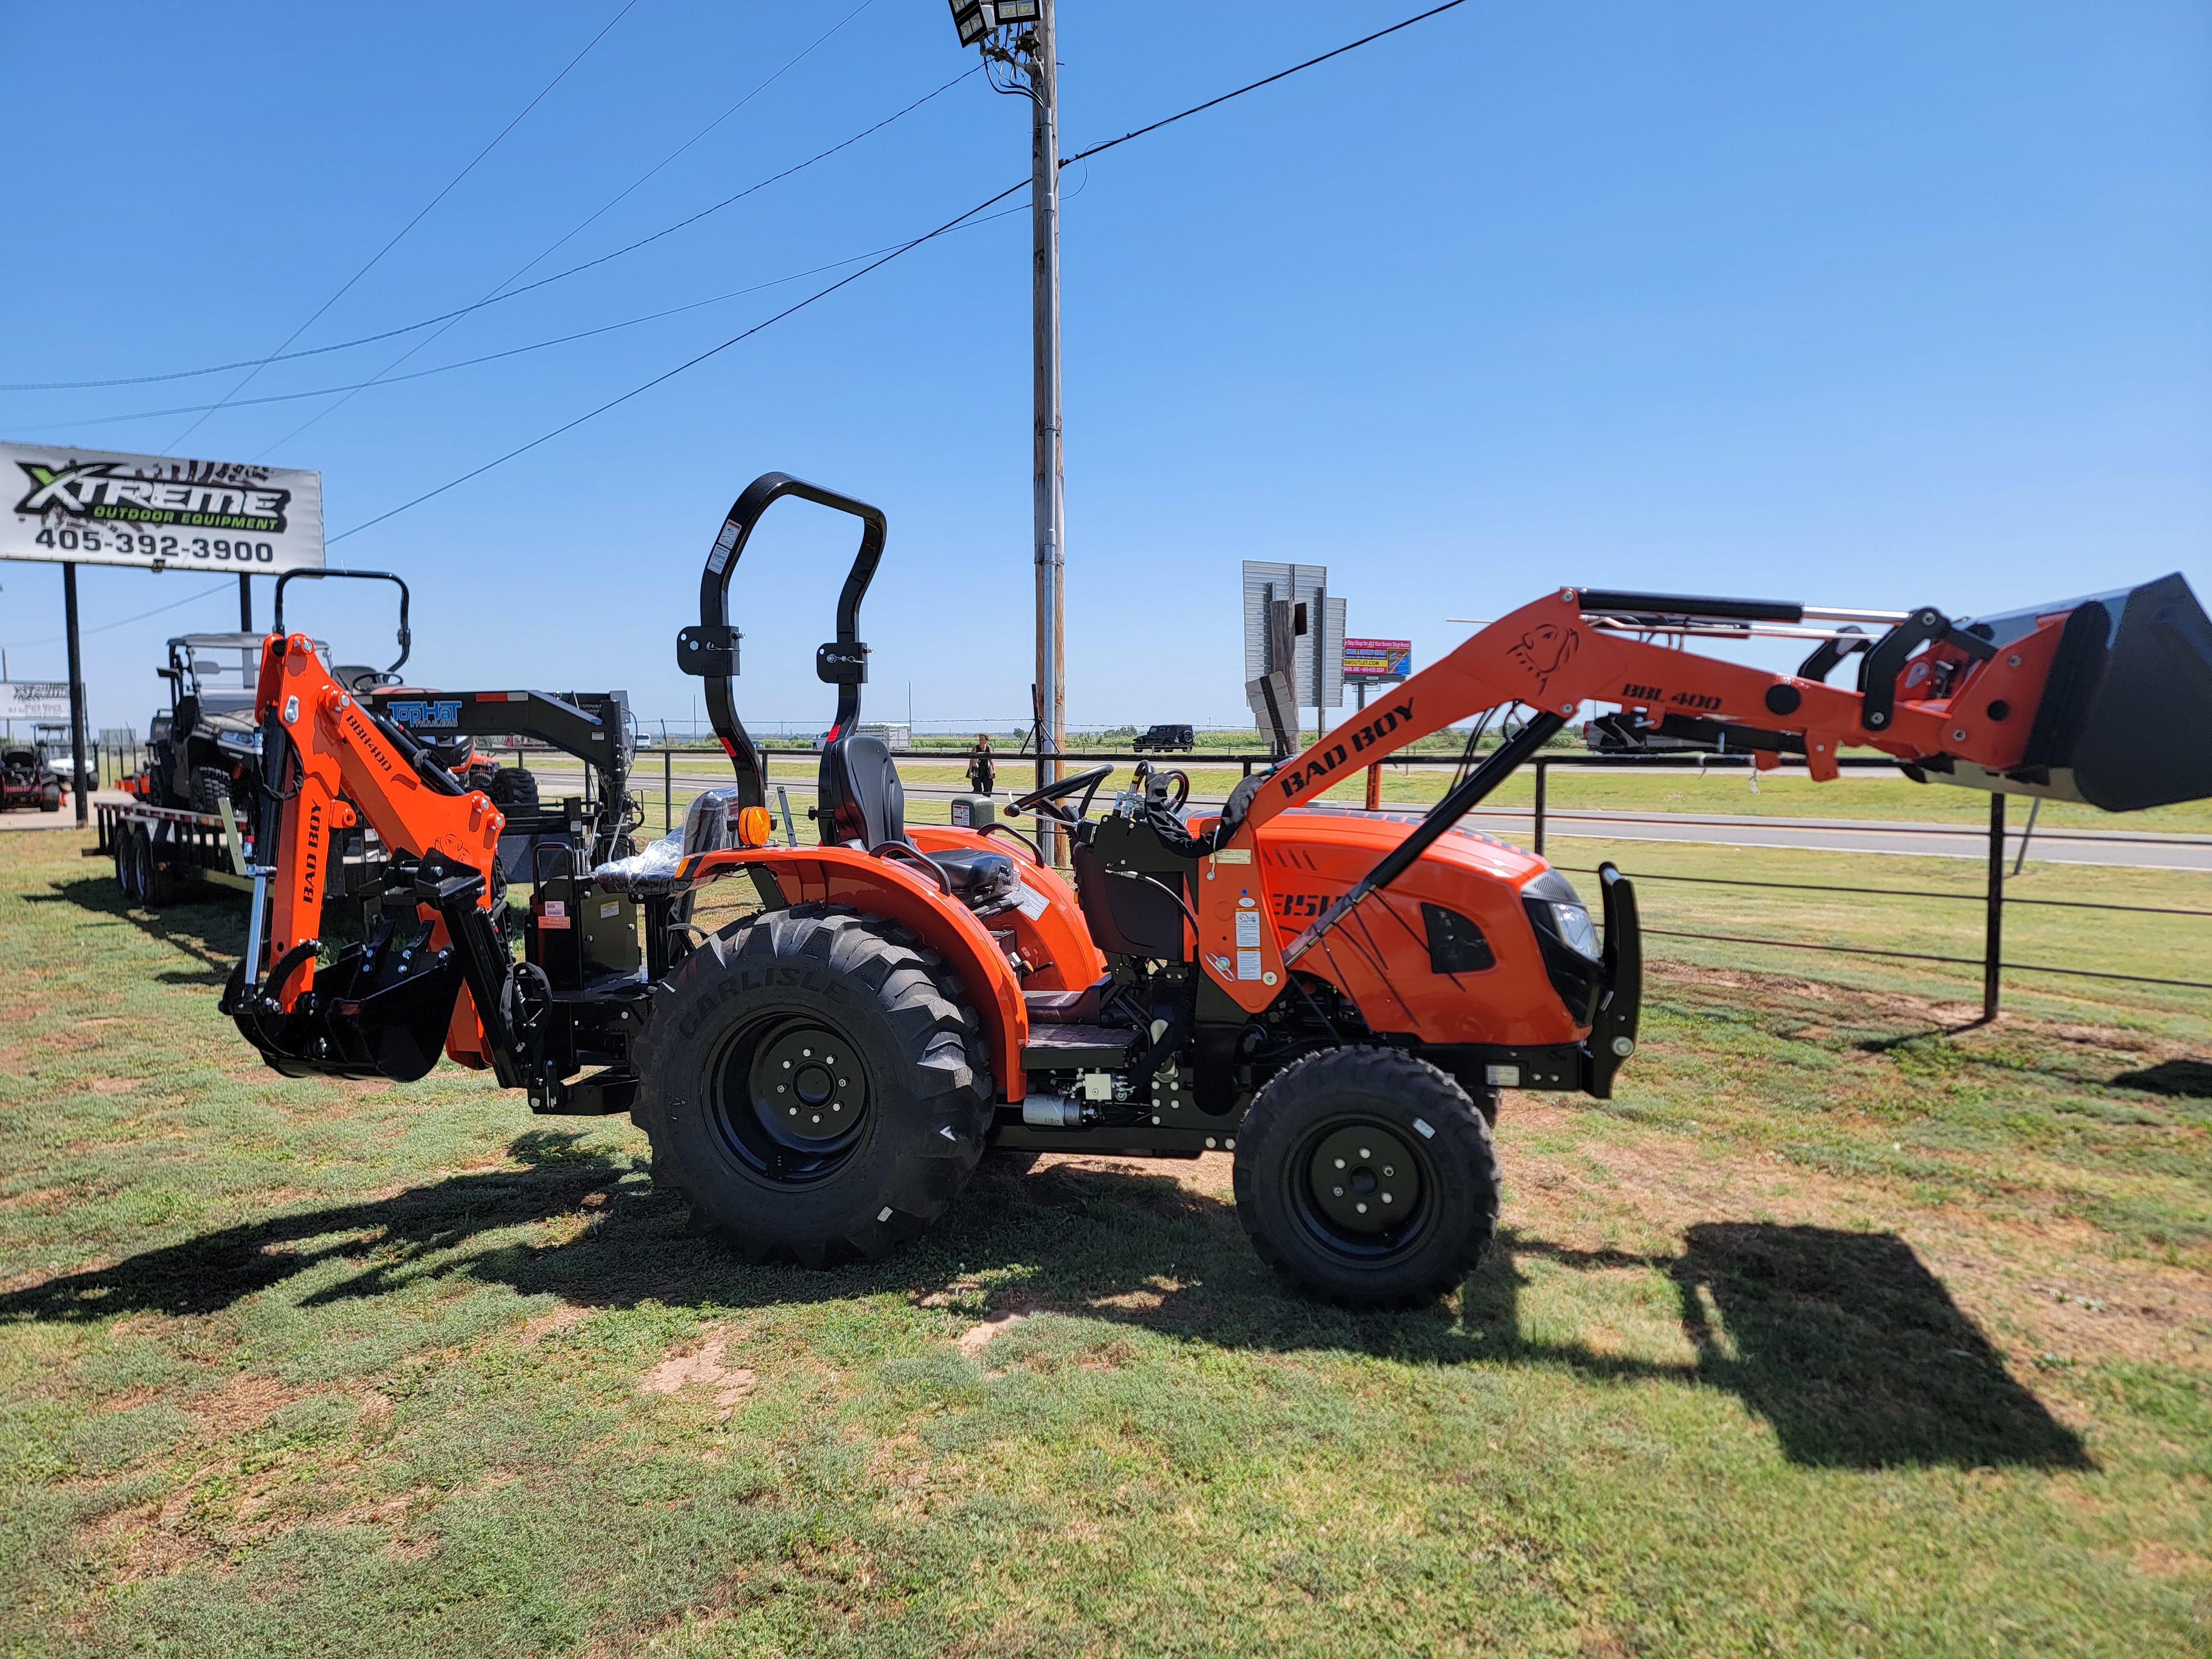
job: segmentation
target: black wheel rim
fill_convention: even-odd
[[[866,1130],[871,1095],[865,1066],[856,1044],[834,1025],[815,1016],[781,1015],[753,1020],[731,1036],[711,1071],[710,1118],[726,1152],[757,1176],[775,1184],[795,1187],[811,1185],[836,1173],[854,1152]]]
[[[1417,1248],[1427,1233],[1437,1207],[1437,1178],[1432,1161],[1410,1136],[1372,1116],[1349,1115],[1328,1120],[1307,1133],[1284,1166],[1285,1195],[1291,1213],[1310,1240],[1346,1261],[1379,1265]]]

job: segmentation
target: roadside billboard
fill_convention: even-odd
[[[240,464],[141,455],[0,441],[1,559],[264,574],[325,568],[321,488],[319,473]]]
[[[70,717],[69,688],[68,682],[0,682],[0,720],[67,720]]]
[[[1412,641],[1346,638],[1342,642],[1342,672],[1344,679],[1354,681],[1402,680],[1412,676]]]

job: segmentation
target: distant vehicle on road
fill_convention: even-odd
[[[1134,740],[1132,750],[1140,752],[1147,751],[1162,752],[1191,750],[1194,746],[1194,727],[1188,724],[1155,724]]]
[[[1662,734],[1658,729],[1626,712],[1601,717],[1585,723],[1582,729],[1586,745],[1591,752],[1601,755],[1673,754],[1695,752],[1711,746]]]

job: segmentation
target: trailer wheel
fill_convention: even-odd
[[[1455,1290],[1483,1256],[1497,1230],[1501,1178],[1489,1126],[1462,1089],[1436,1066],[1389,1048],[1346,1048],[1311,1055],[1285,1069],[1263,1088],[1238,1128],[1233,1182],[1239,1218],[1260,1255],[1291,1282],[1329,1300],[1353,1306],[1404,1306],[1426,1302]]]
[[[177,843],[149,831],[142,831],[142,896],[149,908],[162,908],[173,902],[177,895],[177,878],[169,860]]]
[[[136,885],[137,876],[135,849],[137,830],[135,825],[126,823],[117,828],[112,839],[113,859],[118,889],[126,903],[136,903],[139,898]]]
[[[933,1223],[976,1168],[991,1116],[992,1078],[968,1053],[969,1010],[935,981],[922,956],[878,919],[812,903],[773,912],[718,934],[686,957],[671,975],[635,1050],[642,1087],[634,1119],[651,1139],[655,1183],[677,1188],[690,1200],[696,1226],[729,1237],[755,1262],[787,1255],[810,1267],[881,1255]]]

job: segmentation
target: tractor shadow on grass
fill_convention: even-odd
[[[2212,1062],[2187,1058],[2166,1060],[2148,1067],[2117,1075],[2109,1079],[2109,1086],[2137,1090],[2173,1097],[2203,1099],[2212,1099]]]
[[[392,1296],[426,1279],[495,1284],[592,1309],[657,1303],[720,1313],[896,1294],[935,1301],[986,1275],[993,1310],[1029,1307],[1236,1351],[1363,1352],[1418,1365],[1544,1365],[1610,1381],[1662,1380],[1733,1392],[1771,1425],[1790,1462],[1818,1467],[2089,1467],[2081,1443],[2008,1373],[1987,1340],[1905,1243],[1892,1235],[1741,1222],[1692,1225],[1679,1256],[1579,1250],[1508,1231],[1451,1305],[1397,1312],[1353,1312],[1314,1304],[1285,1290],[1253,1256],[1227,1201],[1161,1175],[1085,1166],[1012,1175],[989,1164],[938,1227],[886,1260],[825,1271],[746,1264],[718,1243],[690,1234],[680,1200],[652,1191],[637,1158],[580,1145],[578,1133],[538,1129],[517,1138],[509,1151],[529,1167],[455,1174],[384,1198],[286,1214],[211,1231],[101,1267],[0,1294],[0,1322],[82,1322],[139,1311],[208,1316],[314,1269],[318,1287],[297,1297],[302,1309]],[[1692,1359],[1661,1362],[1611,1352],[1529,1316],[1528,1287],[1560,1273],[1669,1280]]]
[[[26,902],[32,904],[68,903],[90,913],[125,921],[200,966],[165,969],[149,975],[159,983],[222,987],[245,948],[246,920],[243,896],[216,887],[187,887],[180,902],[159,908],[135,907],[122,895],[111,874],[82,876],[57,884],[51,892],[26,894]]]

